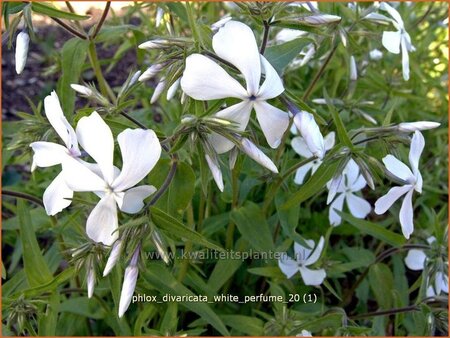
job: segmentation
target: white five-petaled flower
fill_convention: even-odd
[[[387,194],[378,199],[375,204],[375,212],[378,214],[384,214],[401,196],[405,195],[400,211],[399,218],[403,234],[408,240],[414,229],[413,220],[413,210],[412,197],[414,190],[421,194],[422,190],[422,177],[418,167],[420,157],[424,148],[425,142],[423,136],[419,131],[415,131],[411,143],[409,155],[409,161],[412,171],[407,166],[392,155],[388,155],[383,158],[383,162],[390,173],[405,184],[402,186],[397,186],[390,189]]]
[[[230,97],[240,99],[240,102],[218,112],[215,116],[236,122],[240,131],[244,131],[249,121],[252,109],[255,109],[258,121],[269,145],[273,148],[279,147],[281,139],[289,124],[289,117],[287,113],[273,106],[265,101],[276,97],[284,91],[283,83],[276,71],[270,64],[259,52],[255,37],[251,29],[245,24],[234,21],[229,21],[213,36],[213,49],[219,57],[235,66],[245,78],[246,88],[233,78],[220,66],[209,58],[199,54],[192,54],[186,60],[186,67],[181,82],[181,87],[187,95],[197,100],[211,100],[222,99]],[[234,147],[234,143],[224,137],[214,133],[209,139],[218,154],[227,152]],[[265,81],[260,85],[261,75],[265,73]]]
[[[61,108],[57,94],[54,91],[44,99],[44,107],[47,118],[54,129],[66,146],[55,143],[40,141],[31,143],[30,146],[34,152],[31,170],[33,171],[36,167],[49,167],[62,164],[65,158],[78,158],[81,154],[78,145],[77,137],[74,130],[65,117]],[[43,197],[44,206],[47,214],[53,216],[71,204],[71,199],[73,196],[73,192],[66,184],[63,174],[61,172],[45,190]]]
[[[29,36],[26,32],[22,31],[17,36],[16,40],[15,59],[15,66],[17,74],[21,74],[26,64],[27,57],[28,53],[30,37]]]
[[[316,247],[314,240],[306,240],[306,242],[310,248],[304,246],[298,243],[294,243],[295,260],[286,255],[281,258],[278,263],[280,269],[285,274],[287,278],[290,278],[298,272],[300,273],[305,285],[321,285],[326,276],[326,273],[324,269],[312,270],[306,267],[317,262],[320,256],[324,246],[324,238],[321,237]]]
[[[366,182],[364,178],[361,174],[358,166],[354,160],[350,159],[343,171],[342,177],[336,189],[336,197],[331,204],[329,208],[329,220],[331,225],[336,226],[341,224],[341,217],[335,210],[343,211],[344,200],[346,203],[350,212],[354,217],[363,219],[368,215],[371,209],[371,205],[364,199],[354,194],[366,186]],[[330,190],[331,180],[327,185]]]
[[[401,51],[402,57],[402,65],[403,77],[405,81],[409,80],[410,75],[409,62],[409,56],[408,52],[416,51],[411,41],[410,35],[406,32],[403,21],[398,11],[388,4],[384,2],[380,4],[380,9],[386,11],[393,18],[392,22],[397,31],[383,31],[382,42],[383,46],[390,52],[398,55]]]
[[[313,161],[305,164],[297,169],[296,174],[294,180],[295,183],[300,185],[303,184],[305,177],[310,170],[312,176],[322,163],[322,160],[317,158]],[[292,139],[291,144],[292,147],[296,153],[305,158],[310,158],[314,156],[309,149],[303,137],[297,136]],[[324,137],[324,143],[325,151],[330,150],[334,146],[335,142],[335,132],[331,132]]]
[[[423,270],[426,266],[428,257],[423,250],[417,249],[410,249],[405,259],[405,264],[408,268],[412,270],[417,271]],[[448,293],[448,274],[443,271],[437,271],[435,275],[435,280],[434,285],[427,282],[428,286],[426,292],[427,297],[430,297],[438,295],[442,292]],[[432,245],[431,244],[436,241],[436,237],[432,236],[427,239],[428,244]],[[445,263],[448,265],[448,262]]]
[[[117,138],[122,156],[122,171],[113,166],[114,140],[110,129],[97,112],[93,112],[90,116],[81,118],[77,126],[76,132],[79,143],[83,148],[96,162],[98,166],[89,168],[77,161],[70,160],[63,162],[63,172],[67,185],[74,191],[91,191],[101,198],[88,217],[86,225],[86,233],[92,240],[108,245],[112,245],[119,235],[116,230],[118,226],[117,205],[121,211],[132,214],[139,212],[144,205],[143,200],[155,192],[155,187],[147,185],[132,188],[138,183],[150,172],[160,157],[161,147],[156,135],[152,130],[134,129],[127,129],[119,134]]]

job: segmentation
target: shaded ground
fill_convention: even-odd
[[[14,119],[17,112],[32,112],[26,98],[30,98],[36,104],[46,96],[52,90],[56,87],[60,71],[56,62],[56,57],[60,52],[64,43],[68,40],[73,37],[72,35],[59,26],[52,24],[36,25],[36,33],[37,41],[30,41],[28,57],[24,71],[20,75],[16,74],[15,67],[15,36],[13,40],[13,47],[8,49],[6,43],[3,47],[2,52],[2,119]],[[105,75],[106,80],[113,86],[119,85],[125,81],[131,68],[136,66],[136,56],[134,50],[129,50],[116,65],[114,69]],[[98,55],[100,60],[113,56],[117,46],[110,46],[106,49],[98,45]],[[84,81],[95,82],[95,78],[92,70],[87,70],[81,75]],[[101,11],[93,11],[91,14],[95,23],[97,17],[101,15]]]

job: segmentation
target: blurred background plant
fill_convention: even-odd
[[[381,43],[382,32],[393,28],[363,18],[374,9],[371,3],[343,2],[296,3],[186,3],[114,2],[72,3],[3,2],[2,107],[2,308],[3,335],[297,335],[306,330],[315,335],[448,335],[447,294],[428,297],[427,286],[439,270],[447,274],[448,162],[447,108],[448,104],[448,4],[444,2],[411,2],[391,3],[401,14],[416,50],[410,53],[411,77],[404,82],[400,56],[388,53]],[[55,88],[71,125],[95,109],[100,113],[116,135],[126,128],[144,127],[151,128],[177,152],[179,162],[169,190],[153,207],[151,217],[133,219],[121,214],[120,223],[135,240],[108,277],[98,280],[93,299],[87,299],[84,262],[94,254],[102,266],[104,249],[86,244],[85,218],[96,199],[76,194],[70,210],[49,218],[41,206],[41,195],[58,170],[51,168],[30,172],[32,141],[56,138],[43,112],[42,101]],[[287,100],[314,115],[324,135],[336,130],[341,152],[330,152],[324,166],[335,170],[321,183],[308,175],[300,189],[294,182],[294,172],[301,160],[290,146],[290,135],[278,150],[267,149],[256,123],[251,122],[247,135],[274,161],[281,175],[276,176],[239,154],[232,170],[224,170],[224,190],[221,194],[212,181],[198,143],[204,129],[219,128],[203,115],[233,101],[210,102],[210,107],[186,97],[174,86],[183,71],[185,57],[197,51],[212,57],[211,38],[226,15],[251,26],[264,54],[283,77]],[[374,181],[377,190],[363,189],[362,196],[372,204],[389,188],[378,160],[390,153],[404,160],[408,152],[408,138],[400,133],[358,132],[363,128],[375,128],[397,123],[423,120],[441,122],[441,127],[425,133],[426,147],[420,163],[424,182],[423,192],[415,201],[415,233],[408,242],[399,234],[397,205],[391,213],[379,216],[371,212],[364,222],[344,213],[340,227],[330,227],[324,185],[343,166],[350,153],[342,145],[342,131],[335,127],[338,121],[360,147],[352,153]],[[199,294],[211,297],[218,294],[251,295],[279,295],[289,300],[290,295],[317,295],[317,303],[292,302],[226,303],[133,303],[123,319],[117,316],[121,277],[139,239],[144,253],[156,252],[162,257],[181,251],[203,251],[207,245],[238,251],[287,251],[295,243],[324,235],[327,242],[319,264],[327,271],[327,280],[319,287],[304,286],[299,276],[287,280],[279,269],[276,260],[252,259],[243,260],[145,259],[135,293],[154,296]],[[15,36],[25,30],[31,38],[26,66],[19,76],[14,69]],[[408,251],[417,247],[430,253],[429,265],[421,271],[409,270],[403,261]],[[149,183],[161,188],[173,161],[166,155],[148,177]],[[77,96],[70,84],[83,84],[96,94]],[[157,48],[138,48],[148,40],[160,42]],[[151,77],[146,70],[153,65],[161,65]],[[430,235],[437,238],[432,246],[426,244]],[[139,70],[142,81],[131,81]],[[351,57],[356,60],[351,73]]]

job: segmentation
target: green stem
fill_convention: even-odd
[[[232,199],[231,210],[233,210],[237,208],[238,198],[239,193],[238,188],[238,176],[239,174],[237,169],[235,165],[235,167],[232,171]],[[225,246],[226,249],[232,249],[233,247],[233,242],[235,226],[234,221],[233,223],[230,218],[230,221],[227,228]]]
[[[25,193],[12,191],[8,190],[2,189],[1,194],[7,196],[24,199],[39,205],[40,206],[44,208],[44,203],[43,205],[43,201],[36,197]]]
[[[53,20],[59,25],[73,35],[78,37],[84,40],[87,40],[87,37],[82,33],[73,28],[65,23],[59,19],[54,17],[49,17]]]
[[[164,194],[170,185],[170,184],[174,177],[177,169],[178,162],[178,158],[174,153],[172,157],[172,162],[170,170],[165,180],[152,199],[144,208],[144,210],[148,209],[148,208],[156,203]]]
[[[108,97],[108,96],[113,100],[111,101],[116,102],[116,98],[112,90],[107,83],[103,75],[97,54],[96,49],[95,43],[91,40],[89,44],[89,48],[88,53],[92,68],[93,69],[99,85],[100,91],[103,96]]]
[[[111,1],[107,1],[103,12],[99,22],[96,27],[91,37],[91,41],[92,40],[96,37],[104,23],[106,18],[109,11],[110,5],[111,5]]]
[[[263,55],[265,51],[269,35],[270,26],[268,22],[265,20],[263,21],[264,29],[264,33],[262,43],[260,49],[260,54],[262,54]]]
[[[197,29],[197,24],[195,20],[193,11],[192,4],[191,2],[186,2],[186,9],[188,20],[188,21],[191,31],[193,37],[198,51],[200,51],[200,46],[204,45],[203,44],[199,33]]]

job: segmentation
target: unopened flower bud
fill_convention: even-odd
[[[357,69],[356,62],[354,56],[351,56],[350,59],[350,80],[352,81],[356,81],[358,77],[357,73]]]
[[[314,26],[319,25],[317,26],[324,25],[338,22],[342,21],[340,16],[325,14],[317,14],[315,15],[307,16],[303,18],[307,24],[314,25]]]
[[[157,64],[150,66],[143,74],[139,76],[138,81],[142,82],[145,81],[152,79],[154,77],[162,70],[163,66],[160,64]]]
[[[93,295],[95,283],[95,271],[91,263],[88,268],[87,275],[87,286],[88,298],[91,298]]]
[[[161,49],[170,47],[170,41],[166,39],[154,39],[143,43],[138,46],[138,48],[143,49]]]
[[[165,89],[165,85],[166,83],[164,78],[160,80],[160,81],[157,85],[151,98],[150,103],[152,104],[157,101],[160,96],[164,90]]]
[[[20,32],[17,36],[16,42],[15,57],[15,65],[17,74],[21,74],[26,64],[27,57],[28,53],[30,37],[29,36],[26,32]]]
[[[232,18],[231,16],[225,16],[218,21],[214,23],[210,26],[212,31],[215,32],[219,30],[222,27],[229,21],[233,19]]]
[[[156,15],[155,24],[156,27],[160,27],[159,26],[162,20],[164,14],[164,10],[160,7],[158,7],[156,11]]]
[[[103,273],[103,277],[107,276],[112,269],[116,264],[120,258],[122,242],[119,238],[114,244],[110,252],[105,268]]]
[[[278,170],[274,163],[253,143],[248,139],[244,137],[241,141],[242,150],[251,158],[255,161],[268,169],[273,172],[277,174]]]
[[[77,84],[70,84],[71,88],[77,92],[85,96],[86,96],[90,97],[94,95],[93,91],[89,88],[85,86]]]
[[[377,49],[373,49],[373,50],[369,52],[369,56],[371,60],[377,61],[381,59],[383,56],[383,52]]]
[[[324,158],[325,152],[324,140],[319,128],[319,127],[315,121],[314,117],[312,114],[305,111],[299,111],[294,118],[294,123],[299,131],[301,135],[304,139],[309,149],[313,155],[320,159]]]
[[[170,86],[167,92],[167,96],[166,97],[168,101],[172,99],[174,96],[178,88],[179,88],[181,77],[180,77]]]
[[[138,80],[139,79],[142,72],[139,70],[140,71],[136,71],[134,75],[132,77],[129,83],[128,88],[134,85]]]
[[[229,153],[229,166],[230,170],[233,170],[235,166],[237,159],[238,155],[238,151],[236,147],[233,147]]]
[[[119,308],[118,315],[120,319],[124,314],[128,308],[131,302],[134,292],[138,276],[139,270],[137,265],[140,251],[140,246],[138,246],[135,251],[131,260],[125,271],[124,277],[119,304]]]
[[[440,123],[429,121],[419,121],[415,122],[404,122],[399,124],[398,126],[398,130],[402,132],[413,132],[417,131],[433,129],[439,127]]]
[[[205,158],[207,162],[213,176],[213,178],[217,185],[220,191],[223,192],[224,188],[223,177],[222,179],[222,174],[219,163],[218,164],[217,158],[212,158],[207,154],[205,154]]]
[[[163,241],[163,240],[158,231],[154,229],[152,232],[151,236],[154,244],[160,256],[166,264],[170,264],[170,259],[168,254],[167,253],[166,246]]]

